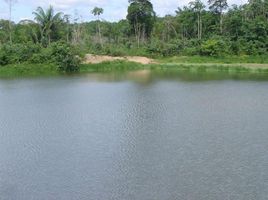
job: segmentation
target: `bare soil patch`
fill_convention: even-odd
[[[108,56],[100,55],[86,54],[85,58],[84,63],[89,64],[96,64],[104,62],[109,62],[119,60],[125,61],[134,62],[146,65],[147,64],[155,64],[156,62],[152,59],[146,57],[134,56],[118,57]]]

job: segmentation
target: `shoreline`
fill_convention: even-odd
[[[268,74],[268,64],[260,63],[197,63],[193,63],[187,62],[181,63],[173,62],[165,63],[164,61],[160,62],[152,62],[144,64],[138,62],[121,60],[116,60],[104,62],[94,63],[84,63],[80,65],[80,71],[73,74],[82,74],[96,72],[100,71],[123,70],[147,69],[154,70],[173,70],[195,72],[202,72],[233,73],[241,73]],[[57,70],[57,67],[52,64],[28,64],[23,64],[0,66],[0,78],[7,78],[44,76],[54,76],[66,74]]]

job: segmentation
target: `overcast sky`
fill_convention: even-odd
[[[53,5],[57,11],[60,11],[73,16],[76,12],[84,22],[95,18],[91,15],[90,11],[96,6],[104,8],[104,13],[101,18],[108,21],[117,21],[126,17],[127,10],[128,4],[128,0],[17,0],[13,7],[13,15],[12,20],[17,22],[23,19],[33,19],[32,14],[33,10],[35,10],[37,6],[48,7],[48,5]],[[186,5],[190,0],[151,0],[154,6],[154,8],[158,16],[163,16],[167,14],[174,14],[174,11],[180,6]],[[0,0],[0,18],[8,19],[8,7],[4,0]],[[229,5],[245,3],[248,0],[228,0]],[[206,3],[206,0],[202,1]]]

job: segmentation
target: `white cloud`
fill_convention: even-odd
[[[32,0],[19,0],[20,3],[26,5],[33,7],[41,6],[46,7],[50,5],[51,5],[57,9],[62,10],[71,9],[77,7],[85,7],[85,6],[89,7],[94,5],[95,6],[103,6],[109,1],[107,0],[38,0],[40,1]]]

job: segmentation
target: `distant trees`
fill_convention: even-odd
[[[197,27],[198,31],[197,32],[199,41],[200,40],[202,39],[202,12],[204,11],[205,5],[200,1],[202,0],[196,0],[189,3],[189,4],[194,13],[198,14],[197,15]]]
[[[160,55],[164,56],[183,55],[194,55],[223,56],[228,54],[247,55],[261,55],[268,54],[268,0],[251,0],[247,3],[242,5],[234,5],[228,9],[227,0],[210,0],[209,9],[205,9],[204,0],[193,0],[188,4],[178,9],[174,15],[167,15],[163,17],[157,17],[154,11],[151,1],[147,0],[130,0],[128,9],[127,18],[117,22],[111,22],[99,19],[104,9],[96,7],[91,12],[97,19],[89,22],[83,22],[78,10],[73,16],[65,15],[58,13],[51,7],[47,9],[37,8],[34,13],[35,21],[26,20],[16,23],[6,20],[0,20],[0,46],[8,46],[12,42],[14,45],[14,55],[24,45],[32,45],[43,46],[41,55],[48,53],[49,54],[50,46],[56,42],[63,41],[72,45],[79,49],[81,53],[90,53],[116,55]],[[45,56],[37,59],[34,54],[34,60],[48,60]],[[2,52],[9,52],[10,48],[6,48]],[[4,53],[2,57],[5,61],[7,54]],[[16,57],[16,59],[11,59],[22,61]],[[20,55],[24,55],[23,51]]]
[[[224,9],[225,11],[228,7],[228,5],[227,0],[208,0],[209,8],[211,11],[218,15],[219,15],[220,19],[220,32],[222,35],[223,31],[223,15]]]
[[[130,6],[129,4],[127,18],[132,28],[132,32],[136,35],[135,36],[139,47],[140,41],[140,40],[145,41],[145,38],[149,38],[151,35],[155,21],[156,14],[155,14],[152,3],[148,0],[129,0]]]
[[[52,6],[48,6],[50,7],[46,10],[45,11],[42,7],[38,7],[35,12],[33,12],[35,19],[39,25],[40,29],[41,37],[41,43],[44,45],[49,45],[51,42],[51,37],[54,32],[55,32],[57,24],[61,22],[62,18],[62,13],[55,13],[54,9]]]
[[[97,32],[99,37],[99,41],[101,45],[103,45],[101,33],[100,22],[100,15],[104,13],[104,9],[103,8],[95,7],[91,12],[93,15],[98,17],[97,24]]]

